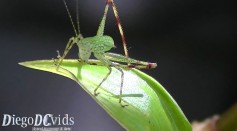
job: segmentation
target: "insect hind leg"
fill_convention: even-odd
[[[108,52],[104,54],[105,58],[111,61],[114,61],[120,63],[126,63],[129,65],[119,64],[117,65],[121,67],[124,68],[130,68],[145,69],[152,69],[158,66],[156,65],[158,64],[154,63],[146,62],[134,59],[118,54]]]
[[[116,18],[117,23],[118,27],[121,37],[123,44],[125,56],[128,57],[128,52],[127,45],[125,37],[121,23],[118,13],[118,11],[115,4],[113,0],[107,0],[107,2],[106,3],[110,5],[112,5],[113,10],[115,18]]]

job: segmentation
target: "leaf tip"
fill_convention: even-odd
[[[22,66],[28,67],[26,66],[28,65],[27,62],[19,62],[18,64]]]
[[[25,66],[25,62],[19,62],[18,64],[22,66]]]

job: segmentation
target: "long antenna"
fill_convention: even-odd
[[[79,4],[78,0],[76,0],[76,16],[77,24],[78,34],[80,34],[80,30],[79,19],[79,9],[78,4]]]
[[[76,36],[79,34],[77,32],[74,24],[69,10],[65,0],[63,0],[65,6],[69,17],[72,25],[73,26],[73,30],[74,30]]]
[[[122,39],[124,50],[125,56],[128,57],[128,53],[127,46],[124,34],[121,24],[117,9],[115,4],[113,0],[107,0],[107,4],[111,4],[112,2],[112,6],[115,17],[117,22],[120,33]]]

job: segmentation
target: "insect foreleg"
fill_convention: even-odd
[[[58,68],[62,62],[63,60],[66,56],[69,51],[75,43],[74,40],[76,39],[73,37],[71,37],[68,42],[64,51],[63,56],[59,56],[59,61],[57,65],[57,71],[58,69]]]

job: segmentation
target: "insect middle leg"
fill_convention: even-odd
[[[99,86],[98,84],[94,91],[94,95],[96,96],[100,93],[98,92],[97,91],[104,82],[108,77],[111,73],[112,72],[112,68],[109,66],[108,65],[109,72],[107,74],[100,83]]]
[[[121,77],[120,90],[119,98],[119,102],[122,107],[128,106],[128,104],[122,104],[122,99],[123,91],[122,93],[124,81],[124,73],[122,69],[118,67],[114,67],[121,72]]]
[[[94,53],[94,56],[98,59],[108,67],[109,71],[108,73],[102,81],[96,88],[94,92],[95,96],[97,94],[96,92],[100,87],[102,84],[108,77],[111,73],[112,71],[112,67],[113,67],[120,71],[121,73],[121,77],[120,90],[119,99],[119,103],[120,103],[122,107],[126,106],[128,105],[123,105],[122,102],[122,92],[124,77],[124,73],[122,69],[116,64],[112,62],[108,59],[105,57],[105,53]]]
[[[115,68],[121,72],[121,81],[120,86],[119,99],[119,103],[120,103],[122,107],[129,106],[126,104],[122,104],[122,95],[123,91],[122,93],[123,88],[124,78],[124,73],[122,69],[118,67],[115,66],[114,68]],[[94,91],[94,95],[96,96],[100,93],[96,91],[101,87],[101,85],[107,80],[108,76],[112,73],[112,67],[110,66],[108,66],[109,71],[100,83],[95,89]]]

